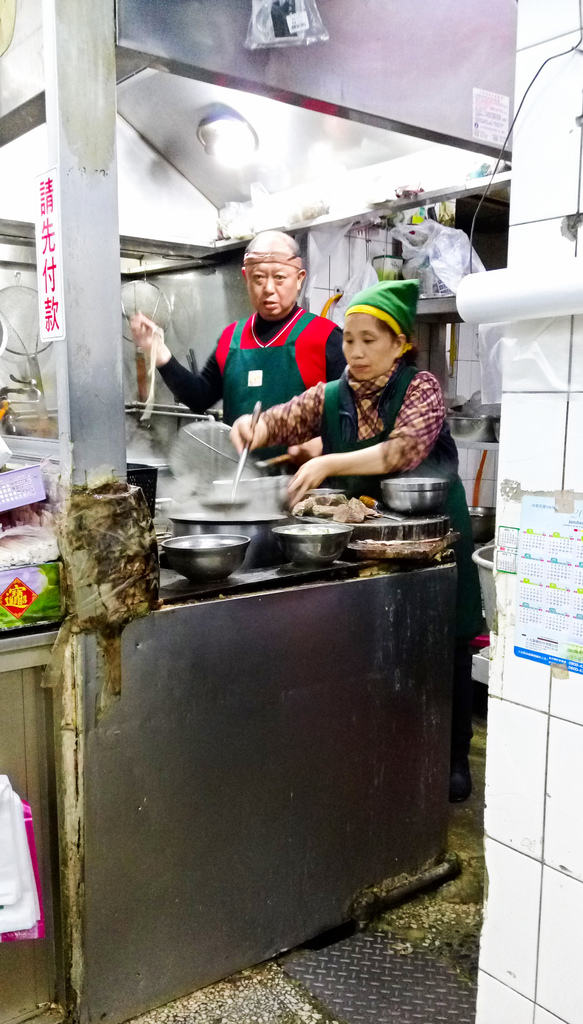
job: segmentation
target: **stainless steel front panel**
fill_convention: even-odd
[[[122,695],[97,722],[88,713],[85,752],[85,985],[82,1020],[117,1022],[260,961],[347,919],[352,898],[361,888],[404,871],[414,871],[442,850],[446,840],[452,640],[448,624],[453,618],[455,567],[448,566],[167,608],[132,623],[122,635]],[[96,707],[97,673],[87,672],[85,707]]]

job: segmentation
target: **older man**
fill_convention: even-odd
[[[307,312],[297,305],[297,300],[305,275],[297,244],[291,236],[280,232],[263,232],[250,242],[245,252],[243,270],[251,303],[255,311],[249,319],[230,324],[221,334],[216,348],[200,373],[194,374],[181,365],[166,346],[159,344],[155,362],[165,382],[176,398],[195,412],[203,412],[222,398],[224,422],[231,424],[240,416],[250,412],[259,399],[264,409],[285,402],[321,381],[339,379],[345,365],[342,349],[342,331],[330,321]],[[155,325],[142,314],[136,314],[130,322],[135,344],[147,352],[151,350]]]

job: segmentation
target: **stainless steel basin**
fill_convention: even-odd
[[[170,567],[193,582],[219,581],[228,577],[242,565],[249,542],[249,538],[245,536],[208,534],[199,536],[175,537],[163,542],[162,546],[168,560]]]
[[[389,478],[381,481],[381,491],[383,502],[389,509],[405,514],[437,514],[443,509],[447,497],[449,482],[443,478],[402,476]]]
[[[326,565],[339,558],[347,546],[353,531],[353,527],[347,524],[335,523],[310,524],[298,523],[273,528],[273,532],[277,537],[288,559],[296,565]]]

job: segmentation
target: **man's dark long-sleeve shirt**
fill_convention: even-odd
[[[195,413],[203,413],[223,397],[223,370],[215,349],[201,371],[195,375],[185,367],[173,356],[168,363],[159,368],[162,378],[177,400],[187,406]],[[332,330],[326,342],[325,351],[325,369],[327,381],[338,379],[344,370],[345,361],[342,349],[342,329],[336,325]],[[253,323],[255,335],[264,346],[272,340],[298,312],[297,304],[284,319],[277,321],[269,321],[262,318],[257,314]],[[306,388],[318,382],[310,380],[306,382]],[[221,340],[226,336],[224,331]]]

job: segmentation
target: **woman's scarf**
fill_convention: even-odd
[[[384,425],[378,410],[381,394],[398,367],[397,362],[388,373],[368,381],[358,381],[353,378],[349,369],[347,375],[347,381],[354,395],[358,419],[358,440],[361,441],[375,437],[384,430]]]

